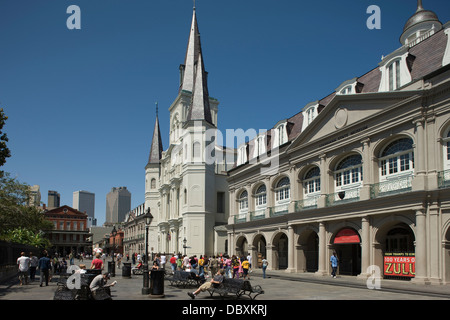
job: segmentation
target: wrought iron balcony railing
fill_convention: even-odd
[[[441,189],[450,187],[450,170],[446,170],[438,173],[438,187]]]
[[[371,187],[371,199],[373,199],[381,197],[394,195],[402,193],[409,192],[412,190],[412,186],[413,174],[408,176],[401,177],[389,180],[374,184]]]
[[[354,188],[356,189],[351,189],[334,193],[333,193],[326,195],[326,205],[327,207],[341,204],[359,201],[360,197],[360,188]]]

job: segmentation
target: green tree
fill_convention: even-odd
[[[3,108],[0,108],[0,167],[4,165],[6,162],[6,158],[10,157],[11,155],[10,151],[5,143],[9,141],[6,134],[2,132],[4,126],[8,118],[4,113]],[[2,171],[0,171],[0,175],[2,175]]]
[[[27,245],[37,241],[37,239],[29,238],[29,234],[39,235],[39,237],[43,237],[42,230],[47,230],[52,229],[52,223],[45,219],[43,212],[36,207],[28,205],[31,193],[28,184],[19,182],[17,179],[10,177],[9,173],[5,173],[0,178],[0,239],[15,242],[19,239],[28,239]]]

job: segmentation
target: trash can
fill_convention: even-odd
[[[114,263],[112,261],[108,261],[108,273],[109,273],[113,274],[114,272],[113,273]]]
[[[122,272],[122,277],[132,278],[131,277],[131,263],[123,263]]]
[[[150,294],[155,296],[159,296],[163,297],[164,295],[164,276],[165,272],[162,270],[152,270],[150,274]]]

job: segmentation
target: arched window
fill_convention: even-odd
[[[400,77],[400,60],[396,60],[390,64],[387,68],[388,68],[389,80],[389,91],[392,91],[397,89],[401,86]]]
[[[184,204],[187,204],[187,190],[185,187],[184,192]]]
[[[263,185],[259,186],[257,190],[256,191],[255,195],[256,207],[262,207],[266,206],[267,202],[267,196],[266,187],[263,183]]]
[[[240,195],[239,198],[239,211],[240,213],[244,213],[248,211],[248,195],[247,191],[243,191]]]
[[[276,199],[277,203],[284,202],[286,202],[290,200],[290,181],[288,177],[284,177],[277,183],[275,191],[276,195]]]
[[[385,179],[390,176],[397,175],[403,173],[413,173],[414,165],[413,140],[409,138],[403,138],[395,141],[391,143],[382,151],[380,159],[380,170],[381,178]]]
[[[304,183],[303,181],[304,187],[304,193],[305,195],[310,194],[312,194],[320,192],[321,188],[320,182],[320,170],[318,167],[314,167],[314,168],[308,171],[304,178]]]
[[[201,155],[201,147],[200,142],[194,142],[193,147],[193,158],[195,159],[199,159]]]
[[[337,165],[335,172],[335,177],[336,189],[341,189],[345,186],[360,185],[363,179],[362,164],[362,159],[361,155],[353,155],[346,158]]]
[[[156,187],[156,179],[152,178],[151,181],[151,189],[155,189]]]

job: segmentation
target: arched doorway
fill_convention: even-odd
[[[287,235],[283,233],[280,233],[275,236],[273,243],[274,245],[274,262],[273,262],[275,269],[282,270],[287,269],[288,267],[288,239]]]
[[[309,229],[302,232],[298,238],[297,247],[297,269],[302,272],[318,272],[319,250],[319,238],[317,232],[313,230]]]
[[[377,233],[376,238],[376,242],[379,243],[379,250],[376,251],[375,261],[376,265],[379,265],[383,273],[383,277],[386,279],[409,280],[415,276],[415,238],[414,233],[410,226],[407,223],[399,221],[393,221],[385,224]]]
[[[248,244],[247,240],[245,236],[240,236],[236,242],[236,255],[239,257],[243,256],[247,256],[248,250]]]
[[[267,258],[266,241],[265,237],[263,235],[259,234],[253,239],[254,256],[252,256],[253,264],[252,262],[253,267],[262,268],[262,261],[263,257]]]
[[[338,273],[342,275],[348,275],[355,276],[361,273],[361,242],[360,238],[358,234],[354,229],[350,228],[344,228],[339,231],[335,236],[333,240],[334,250],[336,252],[339,262],[338,269]]]

